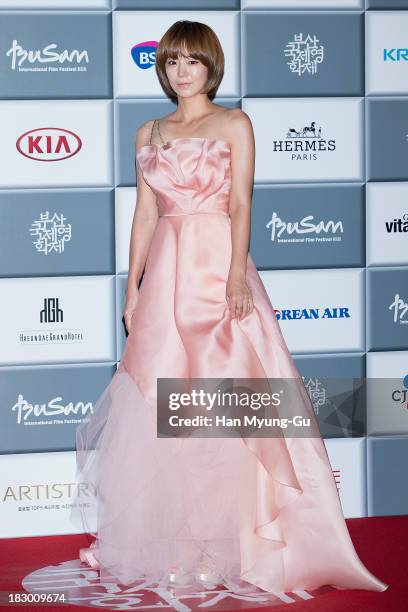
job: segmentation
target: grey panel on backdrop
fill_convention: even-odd
[[[113,9],[121,9],[160,10],[200,10],[220,10],[229,9],[238,10],[240,7],[240,0],[113,0]]]
[[[365,373],[365,363],[364,354],[350,354],[343,355],[329,354],[303,357],[299,356],[295,358],[296,365],[304,379],[306,386],[310,384],[320,394],[318,400],[323,399],[324,403],[315,410],[322,436],[326,438],[360,437],[366,435],[366,409],[364,381]],[[313,386],[316,379],[316,387]]]
[[[243,72],[243,96],[321,96],[325,95],[352,96],[364,95],[364,46],[363,42],[364,30],[364,14],[360,12],[337,12],[325,13],[301,11],[293,12],[273,11],[265,12],[242,13]],[[286,46],[299,34],[318,37],[318,46],[324,45],[324,58],[314,74],[304,72],[301,76],[291,71],[287,63],[289,61],[284,52]]]
[[[0,99],[52,99],[56,98],[77,99],[111,98],[113,94],[112,77],[112,45],[111,16],[110,12],[83,12],[49,13],[42,11],[37,13],[33,12],[3,12],[0,21]],[[45,59],[44,49],[52,44],[57,45],[48,52],[68,55],[61,62],[58,56],[55,61],[30,61],[26,52],[39,53],[39,57]],[[18,56],[13,50],[13,39],[22,50]]]
[[[250,253],[259,269],[282,269],[338,267],[363,267],[365,263],[365,236],[364,185],[339,185],[333,184],[312,186],[304,185],[276,186],[272,185],[255,186],[253,194]],[[301,225],[302,221],[314,225],[311,231]]]
[[[405,307],[408,302],[408,267],[395,268],[391,267],[384,268],[367,268],[367,350],[408,350],[408,314]]]
[[[72,189],[68,191],[60,189],[54,190],[42,190],[0,191],[0,277],[39,276],[46,276],[115,274],[115,224],[114,189]]]
[[[167,99],[162,100],[158,99],[140,100],[115,100],[115,182],[116,186],[132,186],[136,184],[135,169],[135,137],[137,129],[146,121],[162,117],[176,110],[176,105]],[[214,103],[222,105],[228,108],[234,108],[239,107],[240,103],[230,99],[226,100],[214,98]]]
[[[404,435],[408,434],[407,403],[407,391],[408,385],[406,377],[402,376],[374,378],[371,377],[368,381],[368,404],[369,408],[367,418],[367,435]],[[384,353],[381,357],[385,357]]]
[[[110,381],[116,369],[116,364],[89,364],[45,367],[0,368],[0,386],[2,390],[2,403],[0,437],[0,453],[19,453],[66,451],[75,450],[75,434],[77,425],[90,413],[89,411]],[[90,408],[85,407],[90,402]]]
[[[408,436],[386,436],[382,437],[367,437],[367,468],[368,516],[408,515],[408,487],[404,486],[406,482],[406,459],[408,455]]]
[[[366,8],[369,9],[408,9],[408,0],[366,0]]]
[[[408,98],[387,97],[382,99],[366,98],[367,150],[367,180],[408,180],[408,167],[407,163],[408,149]]]

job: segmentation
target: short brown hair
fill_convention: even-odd
[[[160,40],[156,53],[156,61],[155,68],[161,85],[167,96],[177,102],[177,95],[170,85],[166,72],[166,63],[168,59],[176,59],[185,53],[204,64],[208,69],[208,77],[202,93],[207,93],[209,98],[213,99],[224,75],[224,54],[219,39],[213,30],[206,24],[193,21],[181,20],[176,22],[168,29]]]

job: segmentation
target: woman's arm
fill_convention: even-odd
[[[123,313],[127,330],[130,332],[131,317],[137,302],[138,294],[138,287],[145,265],[149,249],[158,219],[158,211],[156,203],[156,196],[145,181],[139,165],[136,161],[136,154],[140,147],[149,143],[151,128],[154,121],[147,121],[137,130],[135,138],[135,166],[137,182],[137,196],[131,231],[129,254],[129,268],[126,293],[126,298]]]
[[[252,198],[254,174],[255,152],[254,134],[251,121],[246,113],[239,109],[235,109],[230,113],[231,120],[228,127],[229,133],[229,140],[231,147],[231,158],[232,178],[229,209],[231,221],[232,254],[226,290],[226,294],[231,316],[241,318],[253,310],[253,304],[252,293],[246,282],[246,275],[247,259],[249,248]]]

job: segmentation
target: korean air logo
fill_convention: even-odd
[[[348,307],[327,307],[323,308],[317,307],[315,308],[282,309],[274,309],[275,315],[277,320],[298,320],[303,319],[307,320],[318,319],[335,319],[352,318]]]
[[[147,41],[138,44],[132,47],[131,51],[131,55],[135,63],[138,67],[142,69],[146,69],[150,68],[155,65],[156,51],[158,45],[158,41]]]
[[[408,48],[393,48],[389,49],[383,48],[383,58],[384,62],[390,61],[393,62],[397,62],[408,61]]]

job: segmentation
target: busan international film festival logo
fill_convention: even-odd
[[[40,218],[33,221],[32,225],[29,229],[30,235],[34,237],[33,244],[37,252],[46,255],[51,253],[62,254],[65,250],[65,243],[71,242],[72,234],[72,228],[71,223],[67,223],[67,218],[62,213],[58,214],[57,212],[51,213],[48,210],[40,213]]]
[[[315,244],[321,242],[341,242],[344,231],[343,222],[340,220],[328,219],[327,221],[321,220],[314,220],[314,215],[310,214],[299,220],[290,221],[281,218],[277,212],[273,211],[270,220],[266,223],[265,227],[270,230],[270,241],[284,244],[292,242],[310,244]]]
[[[40,75],[61,72],[86,72],[88,68],[86,64],[89,64],[89,54],[86,49],[58,50],[57,44],[52,42],[41,49],[26,49],[18,40],[13,39],[10,47],[6,52],[6,56],[10,58],[10,66],[11,70],[21,72],[32,72]]]
[[[400,293],[396,293],[392,302],[389,306],[389,310],[393,313],[393,323],[404,325],[408,323],[408,303],[398,294]]]
[[[22,392],[17,392],[16,402],[10,406],[10,410],[15,416],[15,421],[17,425],[22,427],[29,426],[35,426],[38,432],[38,427],[45,428],[51,425],[59,427],[66,425],[79,424],[90,421],[90,417],[94,412],[94,405],[92,401],[88,400],[72,400],[69,398],[64,398],[62,394],[47,398],[42,402],[34,402]]]
[[[287,63],[291,72],[300,76],[307,74],[315,75],[318,69],[318,65],[322,63],[324,59],[324,47],[320,43],[316,36],[308,34],[303,37],[303,33],[298,33],[292,40],[288,42],[284,50],[284,55],[290,59]]]

